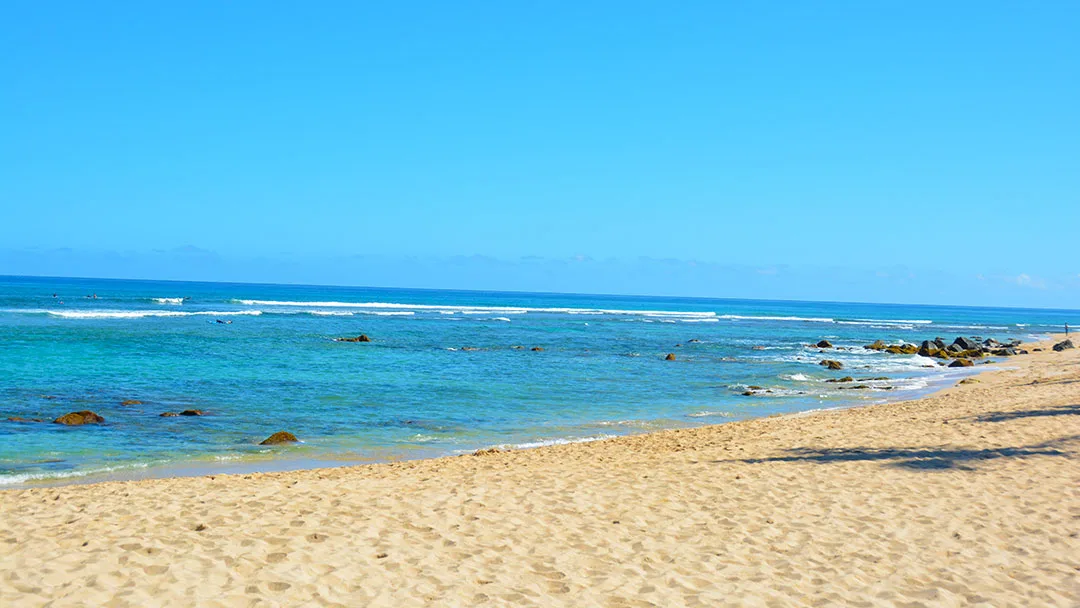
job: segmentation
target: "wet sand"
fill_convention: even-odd
[[[919,401],[756,420],[587,443],[400,463],[304,471],[114,482],[0,492],[0,606],[122,606],[425,605],[664,606],[690,605],[1077,606],[1080,598],[1080,349],[1058,353],[1047,351],[1009,359],[1005,368]]]

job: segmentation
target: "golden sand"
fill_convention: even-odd
[[[268,474],[162,479],[0,492],[0,606],[188,606],[358,605],[738,606],[1080,606],[1080,350],[1014,357],[1004,369],[923,400],[808,415],[770,418],[588,443],[392,464]]]

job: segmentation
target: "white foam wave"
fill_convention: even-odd
[[[37,309],[18,309],[4,311],[31,314],[45,314],[56,317],[72,319],[129,319],[151,317],[174,317],[207,316],[219,317],[230,316],[257,316],[262,314],[261,310],[239,311],[195,311],[189,312],[157,310],[59,310]]]
[[[175,298],[153,298],[153,301],[158,304],[177,305],[181,305],[185,299],[181,297]]]
[[[502,449],[529,449],[550,446],[592,442],[616,437],[619,435],[604,434],[584,437],[572,438],[560,438],[513,444],[502,444],[494,447]]]
[[[412,304],[385,302],[298,301],[286,301],[243,299],[235,299],[233,303],[248,306],[273,307],[302,307],[390,310],[439,313],[444,314],[490,314],[509,315],[535,313],[540,314],[565,314],[578,315],[582,314],[624,316],[637,316],[657,318],[692,319],[716,318],[716,312],[648,310],[600,309],[555,307],[492,306],[474,305],[448,305]]]
[[[835,319],[829,318],[797,317],[798,316],[755,316],[741,315],[726,314],[718,316],[719,319],[732,320],[776,321],[805,322],[834,323]]]
[[[905,329],[914,329],[915,325],[934,324],[932,320],[872,319],[860,319],[842,320],[826,317],[773,316],[723,314],[719,316],[719,319],[740,321],[745,320],[756,321],[789,322],[821,323],[847,325],[867,325],[875,328],[890,329],[896,328]]]
[[[687,417],[732,417],[735,415],[733,413],[724,411],[712,411],[707,410],[686,414]]]
[[[353,316],[354,313],[346,311],[333,311],[314,310],[310,311],[305,311],[309,314],[317,316]]]
[[[509,318],[505,317],[494,317],[488,320],[497,321],[509,322],[511,321]]]
[[[808,381],[811,379],[806,375],[799,373],[789,375],[786,378],[795,381],[801,381],[803,382]]]
[[[122,471],[146,469],[151,466],[151,463],[133,463],[124,465],[100,467],[93,469],[58,472],[24,473],[0,475],[0,486],[11,485],[17,485],[41,481],[47,482],[54,480],[58,481],[76,479],[90,476],[105,475]]]

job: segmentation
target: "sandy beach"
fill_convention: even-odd
[[[1046,350],[1013,358],[971,381],[918,401],[756,420],[587,443],[400,463],[294,472],[145,480],[0,492],[0,606],[256,606],[293,605],[796,606],[1080,606],[1080,348],[1059,353]]]

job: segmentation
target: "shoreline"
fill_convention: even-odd
[[[958,380],[999,370],[1002,364],[1008,363],[1008,359],[986,362],[973,368],[962,368],[950,374],[946,368],[939,368],[945,375],[927,377],[927,386],[894,400],[887,397],[871,402],[853,400],[846,404],[775,414],[755,415],[728,421],[694,424],[600,437],[551,439],[540,445],[526,447],[504,444],[483,445],[453,453],[437,453],[411,458],[380,459],[355,453],[332,454],[298,457],[257,455],[245,458],[241,455],[225,460],[207,460],[197,459],[159,464],[132,465],[118,470],[98,471],[64,477],[46,477],[0,485],[0,492],[41,488],[58,488],[73,485],[86,485],[225,475],[247,475],[261,473],[281,473],[379,465],[403,462],[419,462],[457,457],[485,450],[514,451],[544,449],[561,445],[590,443],[636,437],[680,429],[698,429],[777,417],[798,417],[824,412],[864,408],[915,401],[931,397],[954,386]],[[1055,334],[1046,340],[1064,340],[1064,334]]]
[[[373,465],[282,472],[168,478],[4,491],[0,502],[0,596],[22,605],[292,604],[389,606],[406,604],[663,605],[775,604],[1074,605],[1080,602],[1080,540],[1075,523],[1080,515],[1080,349],[1017,356],[1009,369],[992,371],[923,399],[658,432],[584,443]]]

